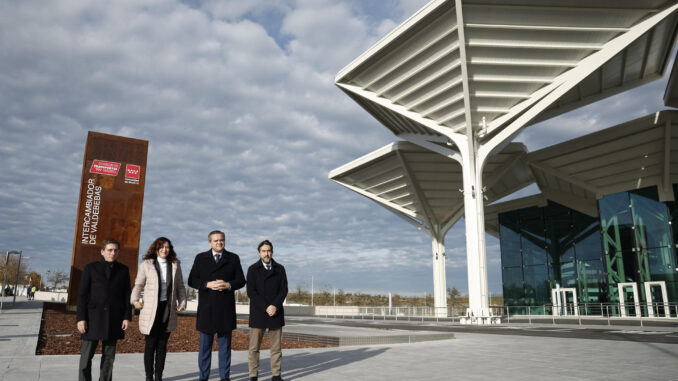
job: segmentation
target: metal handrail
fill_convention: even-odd
[[[500,318],[502,322],[510,323],[512,319],[522,321],[526,320],[531,324],[533,319],[539,319],[540,324],[549,319],[554,323],[563,320],[577,319],[580,325],[583,319],[606,319],[609,326],[613,320],[640,319],[640,325],[645,320],[656,319],[678,321],[678,303],[673,302],[669,303],[654,302],[649,304],[645,303],[632,304],[616,303],[568,303],[561,305],[548,304],[525,306],[490,306],[491,315]],[[446,307],[438,308],[430,306],[424,307],[418,306],[400,307],[374,306],[317,306],[315,315],[327,318],[373,320],[436,321],[443,321],[454,322],[466,316],[467,305],[454,305]],[[623,309],[625,316],[620,316]]]

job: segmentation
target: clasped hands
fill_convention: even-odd
[[[142,301],[137,301],[133,303],[134,307],[138,309],[142,309],[144,305]],[[184,308],[180,305],[178,306],[177,307],[177,312],[182,312]]]
[[[226,282],[220,279],[208,282],[207,283],[205,287],[216,291],[220,291],[229,290],[231,287],[229,282]]]
[[[82,320],[77,322],[77,329],[81,334],[85,334],[87,330],[87,322],[86,320]],[[129,320],[123,320],[121,328],[124,332],[128,328],[129,322]]]

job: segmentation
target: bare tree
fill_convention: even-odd
[[[38,272],[32,271],[26,276],[28,276],[29,282],[29,286],[35,286],[37,290],[41,288],[42,278],[42,277]]]
[[[48,277],[47,281],[53,284],[53,289],[57,288],[59,284],[69,281],[69,277],[67,273],[63,270],[57,270],[55,271],[50,273]]]
[[[24,262],[22,262],[19,269],[19,257],[15,255],[10,256],[8,265],[7,262],[7,254],[3,254],[5,255],[0,256],[0,283],[4,279],[6,271],[6,284],[12,286],[16,283],[22,285],[26,283],[27,279],[27,275],[30,271],[27,264]]]

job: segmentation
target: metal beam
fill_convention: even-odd
[[[401,134],[397,136],[424,148],[440,154],[456,161],[461,164],[461,154],[457,151],[451,148],[444,147],[437,143],[447,143],[448,139],[444,137],[422,135],[418,134]]]
[[[337,180],[332,180],[356,192],[381,204],[385,205],[406,215],[412,218],[417,218],[416,212],[402,207],[401,206],[378,197],[371,193],[367,192],[360,188]]]
[[[416,181],[412,179],[412,170],[404,159],[402,151],[398,150],[396,153],[402,167],[405,173],[405,179],[410,188],[412,188],[414,197],[418,202],[422,209],[424,223],[430,227],[432,231],[437,232],[437,222],[433,213],[430,208],[427,201],[423,196],[423,192]]]
[[[358,86],[347,84],[337,83],[337,86],[344,89],[380,106],[384,107],[412,120],[413,121],[435,132],[445,136],[449,136],[449,128],[439,125],[433,120],[421,117],[418,113],[409,110],[401,105],[395,104],[385,98],[379,97],[375,94],[369,91],[365,90]]]
[[[626,49],[631,43],[639,38],[677,10],[678,4],[674,5],[650,17],[634,26],[627,32],[605,44],[604,48],[583,59],[577,67],[560,75],[554,83],[558,83],[557,87],[553,89],[540,99],[508,125],[499,131],[480,147],[479,152],[481,158],[487,156],[499,144],[511,139],[531,121],[571,89],[576,86],[585,78],[622,51]]]
[[[546,164],[538,162],[528,162],[528,165],[533,168],[555,177],[565,182],[570,183],[582,188],[595,194],[599,193],[599,189],[595,186],[584,181],[578,179],[558,169],[552,167]]]

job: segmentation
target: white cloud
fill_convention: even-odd
[[[272,10],[280,11],[284,11],[289,8],[285,1],[279,0],[260,0],[232,1],[208,0],[201,4],[200,8],[205,11],[209,12],[213,17],[223,19],[236,19],[244,16],[250,13],[258,13]]]
[[[400,267],[422,267],[426,276],[410,283],[413,287],[430,288],[428,240],[383,209],[326,180],[329,170],[392,140],[391,135],[333,85],[334,73],[379,37],[380,31],[354,8],[340,1],[284,3],[261,1],[239,4],[207,2],[193,8],[173,1],[114,2],[75,2],[35,4],[19,2],[0,4],[0,48],[4,52],[0,59],[0,130],[3,161],[0,178],[4,188],[0,200],[0,212],[5,218],[0,233],[0,249],[18,248],[38,259],[29,264],[38,269],[67,269],[70,258],[83,149],[88,129],[150,140],[142,230],[141,251],[158,235],[170,236],[186,267],[196,252],[206,249],[205,233],[217,227],[226,230],[229,248],[242,253],[245,263],[253,258],[255,244],[264,238],[271,238],[292,268],[292,276],[303,270],[297,263],[315,267],[336,262],[348,271],[383,268],[394,258]],[[322,275],[339,287],[350,288],[329,269]],[[279,30],[257,22],[273,15],[280,18]],[[352,287],[370,287],[369,275],[351,279]]]
[[[141,252],[159,235],[171,238],[185,267],[189,267],[196,252],[207,249],[206,233],[215,228],[227,231],[227,247],[242,254],[244,264],[256,260],[255,245],[264,238],[271,239],[282,262],[290,266],[291,284],[303,283],[313,273],[319,282],[347,290],[421,292],[432,289],[430,238],[371,201],[327,180],[328,171],[394,140],[392,134],[333,85],[334,74],[424,4],[425,0],[371,2],[331,0],[206,2],[157,0],[100,2],[67,0],[55,2],[0,1],[0,154],[3,160],[0,169],[0,216],[0,250],[21,249],[31,258],[29,265],[40,270],[69,268],[83,153],[88,129],[149,140],[149,151],[142,227]],[[523,135],[531,148],[565,137],[575,124],[583,131],[597,128],[621,111],[626,97],[603,112],[550,121],[549,132],[537,126]],[[465,242],[463,222],[459,222],[446,236],[448,285],[466,290]],[[487,242],[491,290],[499,290],[498,246]]]

